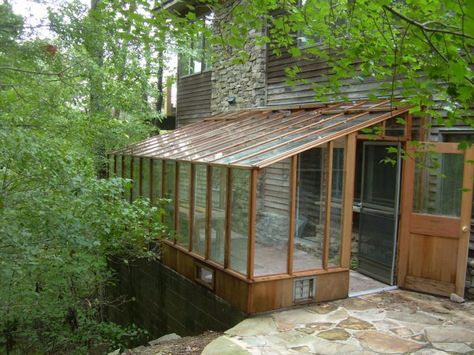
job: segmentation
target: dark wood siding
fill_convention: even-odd
[[[331,68],[325,60],[317,59],[309,59],[293,58],[288,54],[284,54],[277,56],[268,51],[267,62],[267,105],[288,105],[304,103],[312,103],[317,102],[313,85],[315,83],[322,84],[327,83],[329,88],[328,78],[331,74]],[[339,93],[351,100],[366,99],[370,93],[374,93],[375,89],[380,88],[382,82],[373,78],[366,78],[362,80],[354,78],[342,81],[342,85]],[[297,79],[301,79],[305,82],[292,86],[288,85],[285,69],[297,65],[301,70],[297,76]],[[333,95],[333,100],[329,92],[327,94],[330,101],[339,101],[341,99]]]
[[[211,70],[203,73],[188,76],[178,79],[177,90],[177,128],[195,122],[211,115],[211,94],[212,90],[211,85]]]

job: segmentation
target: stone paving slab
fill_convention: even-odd
[[[258,355],[273,354],[405,354],[428,355],[461,354],[474,354],[474,302],[455,304],[446,299],[407,291],[395,290],[381,294],[369,295],[277,312],[247,319],[227,331],[225,335],[210,343],[203,351],[203,355],[232,354],[247,354]]]

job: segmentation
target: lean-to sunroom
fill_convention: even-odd
[[[140,195],[154,200],[161,197],[170,199],[164,220],[175,232],[171,238],[163,242],[162,262],[187,277],[205,286],[246,313],[252,313],[290,306],[294,304],[347,297],[351,247],[356,142],[365,128],[376,127],[380,137],[392,136],[401,142],[409,134],[410,122],[407,106],[393,106],[387,101],[362,101],[315,106],[266,108],[223,113],[163,135],[156,136],[111,154],[111,175],[134,179],[134,183],[126,198],[133,199]],[[397,124],[397,117],[404,117],[406,125]]]

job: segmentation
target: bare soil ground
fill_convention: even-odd
[[[167,341],[153,346],[143,346],[129,350],[122,354],[133,355],[180,355],[184,354],[189,355],[196,355],[201,354],[202,350],[211,342],[222,335],[222,333],[209,331],[200,335],[194,336],[183,337],[179,339]]]

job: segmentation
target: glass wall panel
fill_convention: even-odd
[[[420,213],[425,213],[437,215],[453,216],[460,217],[460,210],[462,194],[462,189],[464,165],[464,154],[440,153],[428,152],[419,155],[416,160],[414,200],[414,205],[413,212]]]
[[[176,167],[175,162],[167,159],[164,163],[164,170],[165,168],[163,185],[164,192],[163,197],[171,201],[166,204],[164,219],[165,224],[173,231],[175,227],[174,222],[174,210],[175,188],[175,181]]]
[[[308,150],[298,155],[297,182],[297,191],[296,214],[294,243],[293,270],[298,271],[308,270],[322,268],[323,241],[324,237],[325,211],[326,172],[327,160],[327,144],[319,147]]]
[[[178,202],[179,206],[178,213],[178,223],[177,234],[176,239],[178,244],[186,248],[189,246],[189,232],[190,210],[190,183],[191,167],[190,163],[186,162],[180,162],[178,166],[179,171]]]
[[[124,156],[123,159],[124,159],[124,163],[123,178],[127,179],[131,179],[131,157],[129,156]],[[124,189],[124,198],[128,201],[130,201],[131,193],[131,187],[129,187]]]
[[[153,170],[152,185],[151,198],[153,202],[162,197],[162,191],[163,181],[162,183],[163,176],[162,167],[163,161],[161,160],[157,160],[153,159]]]
[[[257,183],[257,195],[256,236],[254,266],[254,275],[259,276],[286,273],[287,269],[290,205],[290,181],[291,159],[287,159],[260,170]]]
[[[107,170],[108,178],[112,178],[116,176],[115,171],[115,162],[116,156],[114,155],[108,155],[107,160]]]
[[[231,227],[230,260],[230,268],[245,275],[247,271],[247,257],[248,235],[249,211],[250,179],[250,170],[233,168],[231,171],[232,178],[231,217]]]
[[[195,195],[194,200],[194,217],[193,240],[193,251],[203,256],[205,255],[206,243],[206,207],[207,185],[207,166],[199,164],[195,164],[195,174],[194,179],[195,183],[194,192]]]
[[[134,200],[139,197],[140,193],[139,194],[140,174],[140,158],[136,157],[132,159],[134,160],[133,164],[133,174],[132,195],[132,200]]]
[[[116,172],[115,176],[118,177],[122,177],[122,157],[121,155],[117,155],[116,158]]]
[[[150,197],[150,185],[151,181],[150,176],[150,164],[151,160],[148,158],[142,158],[142,182],[141,180],[142,188],[142,196],[149,199]]]
[[[211,229],[210,234],[211,240],[210,253],[209,258],[217,263],[224,264],[225,237],[225,230],[226,216],[225,214],[227,198],[227,168],[214,166],[211,169],[212,192],[211,190]]]
[[[345,145],[346,139],[342,138],[333,142],[333,148],[332,177],[331,206],[330,238],[329,243],[329,258],[328,263],[329,267],[340,266],[340,258],[342,234],[343,210],[344,184],[344,172],[345,150]]]

